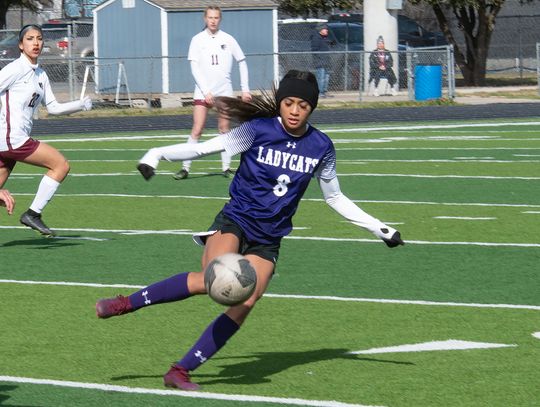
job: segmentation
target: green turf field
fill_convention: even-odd
[[[540,121],[454,122],[335,127],[325,129],[335,142],[338,158],[338,172],[343,192],[369,213],[400,230],[407,245],[393,249],[334,213],[323,201],[315,182],[309,189],[295,219],[295,231],[283,242],[276,274],[267,293],[243,327],[217,355],[193,373],[193,380],[202,385],[202,392],[189,393],[163,388],[162,377],[171,363],[179,359],[223,308],[204,296],[149,308],[121,317],[98,321],[93,308],[97,299],[130,292],[178,272],[198,270],[202,250],[191,241],[191,232],[205,230],[227,199],[229,180],[222,177],[219,156],[211,156],[194,163],[189,179],[177,182],[171,177],[180,164],[161,163],[157,176],[146,183],[134,167],[148,148],[184,140],[167,133],[60,135],[42,138],[68,156],[73,169],[44,213],[44,221],[60,234],[56,239],[43,238],[18,224],[19,215],[28,208],[44,171],[19,163],[6,186],[17,199],[16,213],[10,217],[0,207],[0,406],[212,406],[259,405],[427,407],[440,406],[540,406],[539,360],[540,324]]]

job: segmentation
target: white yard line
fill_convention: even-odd
[[[264,297],[270,298],[285,299],[317,300],[324,301],[358,302],[373,303],[411,305],[460,307],[483,308],[512,309],[540,310],[540,306],[531,305],[509,304],[468,303],[427,301],[421,300],[410,300],[388,299],[327,296],[297,295],[293,294],[279,294],[265,293]],[[101,288],[122,288],[139,290],[146,286],[141,285],[113,284],[89,283],[76,282],[48,281],[15,280],[9,279],[0,279],[0,284],[14,284],[37,285],[67,286]]]
[[[495,220],[498,218],[494,217],[471,217],[451,216],[436,216],[432,218],[435,219],[442,219],[461,220]]]
[[[462,206],[495,207],[526,208],[540,208],[540,204],[515,204],[495,203],[445,202],[421,201],[396,201],[374,200],[352,200],[353,202],[358,203],[386,204],[409,205],[421,205]],[[229,200],[229,197],[186,195],[156,195],[134,194],[64,194],[58,193],[54,197],[106,197],[133,198],[137,199],[146,198],[169,199],[189,199],[212,200]],[[324,199],[318,198],[303,198],[302,201],[317,202],[325,203]],[[34,193],[19,193],[12,191],[12,194],[18,196],[34,196]]]
[[[436,179],[443,178],[466,179],[481,179],[504,180],[540,180],[540,177],[524,177],[516,176],[518,177],[506,176],[484,176],[462,175],[447,174],[443,175],[419,174],[406,174],[386,173],[388,174],[380,173],[351,173],[341,174],[341,173],[337,176],[342,177],[358,176],[371,177],[390,177],[413,178],[432,178]]]
[[[526,151],[535,150],[540,150],[540,147],[353,147],[349,148],[345,147],[340,147],[335,150],[344,151],[390,151],[402,151],[400,150],[423,151],[425,150],[430,151],[453,151],[451,150],[459,151],[463,150],[470,151],[474,151],[478,150],[482,151],[489,150],[487,151],[496,150],[522,150]],[[522,155],[523,156],[532,156],[536,157],[540,155]],[[516,156],[521,156],[521,155],[513,154]]]
[[[374,407],[358,404],[343,403],[338,401],[312,400],[293,398],[240,395],[241,394],[229,394],[198,392],[193,392],[174,390],[144,388],[95,383],[42,379],[24,377],[6,376],[0,376],[0,382],[20,383],[63,387],[125,393],[130,394],[144,394],[166,396],[173,396],[187,398],[234,401],[250,402],[273,403],[288,405],[326,407]]]
[[[492,158],[466,157],[455,157],[448,159],[370,159],[360,158],[353,160],[339,160],[339,164],[356,165],[362,165],[373,162],[376,163],[442,163],[454,164],[475,163],[484,163],[488,164],[495,163],[499,164],[502,163],[509,164],[536,163],[540,163],[540,160],[496,160]]]
[[[536,121],[529,121],[525,122],[504,122],[482,123],[457,123],[437,124],[419,125],[379,126],[375,127],[369,126],[361,127],[339,128],[328,128],[320,125],[320,129],[328,133],[374,132],[385,131],[400,131],[423,130],[452,129],[466,129],[489,128],[507,126],[515,127],[524,126],[540,126],[540,122]],[[72,137],[49,139],[45,140],[49,143],[56,142],[86,142],[123,140],[127,141],[132,140],[150,140],[155,141],[161,139],[185,139],[189,135],[177,133],[178,134],[160,135],[140,135],[140,134],[97,137]],[[476,139],[482,139],[491,138],[494,136],[472,136]],[[366,140],[357,139],[348,141],[352,142],[365,142]],[[450,137],[439,137],[438,140],[448,140]],[[205,138],[216,136],[217,134],[207,134]],[[497,132],[507,132],[507,130],[501,130]],[[428,136],[421,139],[434,138]]]
[[[517,344],[504,344],[498,343],[476,342],[450,339],[443,341],[433,341],[421,343],[399,345],[388,347],[374,348],[363,350],[348,352],[348,354],[375,354],[398,353],[434,351],[466,350],[475,349],[489,349],[498,348],[517,347]]]
[[[363,176],[366,177],[389,177],[412,178],[423,178],[442,179],[446,178],[465,179],[481,179],[504,180],[540,180],[540,177],[503,176],[485,176],[463,175],[446,174],[442,175],[420,174],[371,173],[338,173],[339,177]],[[101,177],[120,176],[140,176],[139,172],[133,171],[128,172],[100,173],[70,173],[69,177]],[[43,174],[16,173],[11,176],[38,177],[42,177]],[[168,175],[173,174],[173,172],[167,171],[157,171],[157,175]],[[205,172],[194,172],[191,174],[204,175],[208,175],[211,173]]]
[[[149,230],[127,229],[107,229],[85,228],[53,228],[58,232],[75,232],[98,233],[115,233],[125,235],[186,235],[190,236],[195,232],[187,229],[175,230]],[[540,243],[523,243],[501,242],[449,241],[433,241],[411,240],[406,240],[407,244],[413,245],[415,244],[419,245],[472,246],[497,247],[518,247],[529,248],[540,247]],[[317,236],[287,236],[283,239],[292,240],[325,241],[338,242],[376,243],[381,244],[381,239],[355,238],[340,238]],[[29,229],[25,226],[4,226],[0,225],[0,230]],[[66,239],[70,237],[65,236]]]

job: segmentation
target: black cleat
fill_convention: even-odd
[[[23,213],[20,218],[20,223],[37,231],[41,234],[45,236],[52,237],[56,235],[50,228],[45,225],[41,219],[41,215],[29,209],[29,210]]]
[[[189,173],[187,170],[183,169],[181,169],[181,170],[174,174],[173,177],[174,179],[179,180],[185,179],[188,177]]]
[[[140,163],[137,167],[138,170],[144,178],[147,181],[155,175],[155,169],[150,166],[146,164]]]
[[[388,247],[392,248],[396,247],[400,245],[404,245],[405,243],[402,239],[399,231],[396,231],[392,236],[390,239],[387,239],[383,238],[383,240],[386,244]]]
[[[229,168],[230,169],[227,169],[223,171],[223,175],[225,178],[229,178],[233,176],[234,176],[234,171]]]

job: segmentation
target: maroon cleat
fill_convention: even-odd
[[[129,298],[121,295],[116,296],[118,297],[103,299],[99,300],[96,304],[96,313],[98,317],[105,319],[114,316],[116,316],[132,312],[133,310]]]
[[[165,374],[164,379],[164,383],[166,387],[172,387],[188,391],[194,391],[199,390],[200,386],[198,384],[191,382],[190,376],[187,370],[180,366],[176,365],[172,365],[169,371]]]

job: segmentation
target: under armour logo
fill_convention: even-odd
[[[294,150],[296,147],[296,143],[294,142],[287,142],[287,148],[291,148],[291,146]]]
[[[201,351],[199,350],[196,351],[198,352],[195,352],[194,356],[198,358],[199,358],[200,362],[203,363],[207,360],[207,358],[203,356]]]
[[[144,305],[148,305],[151,304],[151,300],[148,299],[147,294],[148,296],[148,291],[144,291],[141,293],[142,295],[145,299],[144,303],[146,304]]]

